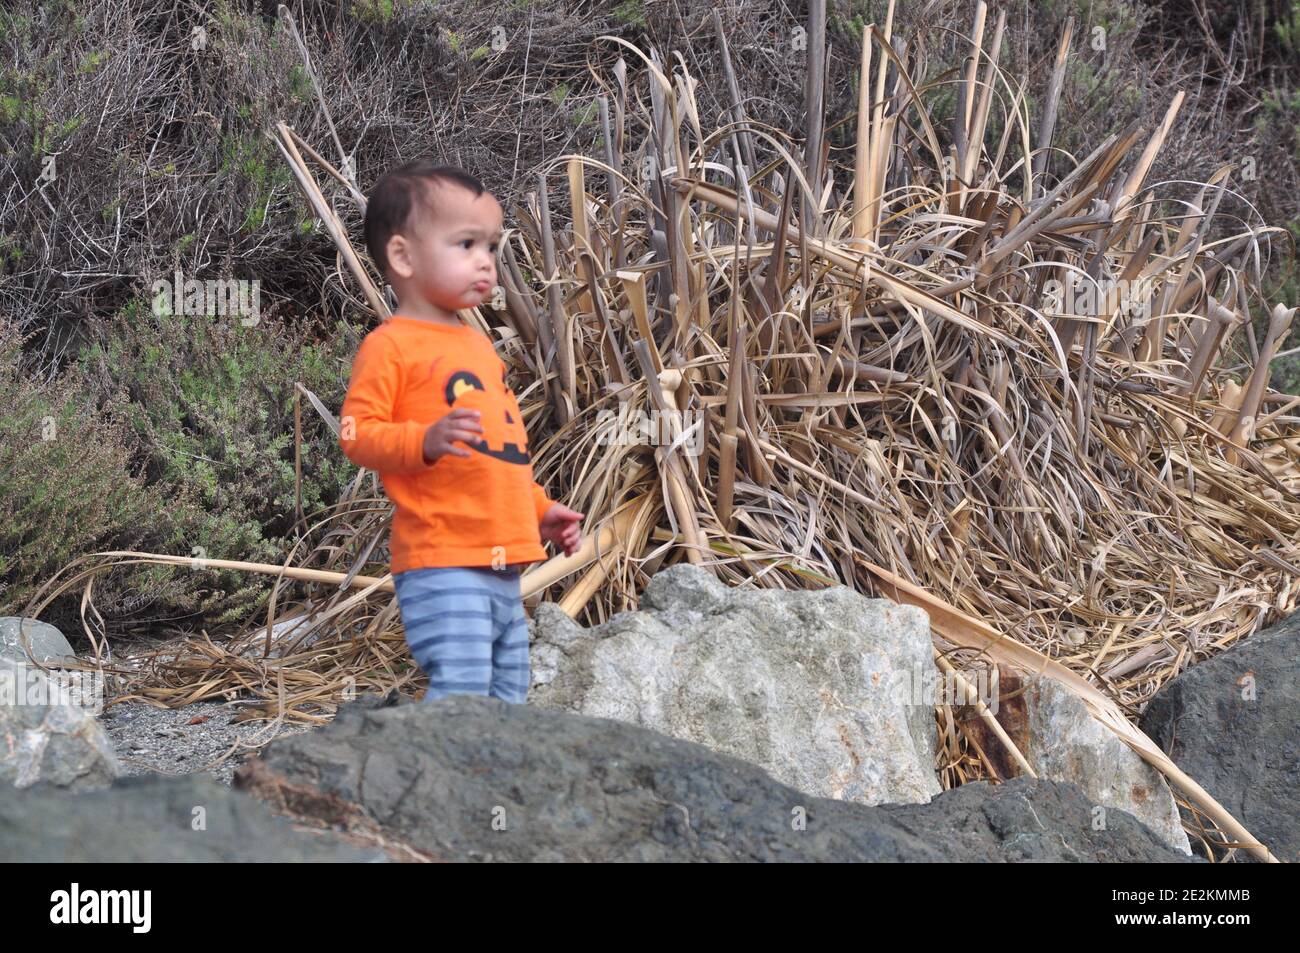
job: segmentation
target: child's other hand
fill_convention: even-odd
[[[539,524],[540,535],[543,541],[549,541],[564,549],[565,555],[571,555],[578,550],[581,536],[579,523],[584,514],[572,510],[556,501],[546,511]]]
[[[481,415],[479,411],[466,408],[458,408],[450,411],[427,429],[424,436],[423,447],[424,462],[430,465],[446,453],[461,457],[470,457],[470,451],[463,447],[455,446],[455,441],[477,443],[484,432],[479,422]]]

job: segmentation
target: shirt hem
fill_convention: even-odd
[[[390,570],[393,575],[415,569],[455,567],[502,566],[514,564],[527,564],[545,560],[550,557],[540,545],[534,548],[526,547],[506,548],[504,555],[494,559],[491,547],[476,546],[472,547],[440,550],[430,553],[419,553],[411,555],[402,560],[391,560]]]

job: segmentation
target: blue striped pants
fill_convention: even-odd
[[[413,657],[431,681],[423,701],[431,701],[453,694],[484,694],[514,703],[525,703],[530,680],[528,628],[521,597],[519,568],[514,567],[498,570],[486,567],[440,567],[408,570],[393,577],[408,646]]]

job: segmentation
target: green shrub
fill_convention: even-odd
[[[0,319],[0,401],[5,409],[0,416],[0,615],[18,614],[43,583],[78,556],[104,549],[136,549],[157,532],[157,520],[176,503],[161,487],[150,487],[132,465],[131,439],[121,423],[122,399],[112,394],[101,408],[86,398],[85,382],[76,366],[49,383],[35,380],[21,368],[21,341],[15,325]],[[118,575],[98,579],[93,594],[96,605],[130,605],[132,583]],[[81,629],[76,610],[83,586],[40,614],[71,633]]]
[[[320,345],[299,341],[285,324],[264,314],[256,326],[245,326],[238,317],[157,315],[139,299],[110,322],[105,342],[83,350],[82,362],[96,369],[101,389],[124,389],[131,399],[131,426],[148,481],[179,494],[196,505],[177,527],[182,533],[171,551],[190,556],[198,546],[209,557],[280,563],[293,545],[295,499],[293,397],[297,380],[331,406],[341,406],[354,340],[341,330]],[[306,514],[333,502],[356,469],[337,452],[333,435],[308,402],[303,401],[303,507]],[[223,573],[218,587],[228,593],[224,601],[205,604],[204,613],[213,625],[224,624],[259,605],[266,588],[266,578]]]

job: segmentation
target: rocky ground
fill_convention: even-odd
[[[160,775],[171,776],[205,773],[228,787],[236,769],[274,737],[283,737],[319,727],[283,722],[273,730],[266,720],[236,721],[241,712],[251,704],[248,700],[195,702],[179,709],[159,707],[143,701],[129,700],[105,705],[97,719],[104,730],[122,766],[122,776]],[[114,658],[127,659],[163,649],[167,643],[162,639],[130,641],[115,645]]]
[[[199,702],[174,711],[131,699],[100,710],[27,699],[0,705],[0,856],[52,860],[248,860],[284,858],[398,860],[872,860],[1165,862],[1195,860],[1165,781],[1095,722],[1074,696],[1034,683],[998,716],[1038,775],[937,791],[930,638],[925,619],[848,591],[730,591],[701,570],[682,564],[655,574],[638,609],[586,630],[544,604],[533,621],[534,683],[527,706],[463,696],[424,706],[402,696],[363,695],[322,726],[238,720],[250,700]],[[1294,653],[1299,616],[1187,671],[1153,701],[1143,727],[1284,860],[1296,860],[1296,738],[1300,736]],[[31,650],[48,663],[72,650],[61,632],[37,626]],[[3,654],[14,649],[12,625],[0,618],[0,678],[11,681],[26,668]],[[200,806],[212,823],[191,833],[188,819]],[[919,665],[923,679],[902,678]]]
[[[236,768],[251,758],[262,744],[270,739],[310,731],[316,727],[283,723],[274,729],[265,721],[235,722],[243,706],[238,702],[198,702],[176,710],[156,707],[145,702],[127,701],[106,708],[99,719],[123,767],[124,777],[154,773],[176,775],[205,772],[224,785],[230,786]]]
[[[43,782],[25,789],[0,789],[0,855],[34,861],[118,862],[307,860],[480,861],[953,861],[1188,862],[1132,816],[1114,810],[1099,827],[1092,802],[1074,784],[1019,778],[999,786],[972,783],[921,804],[869,805],[817,797],[782,784],[755,765],[635,725],[472,696],[455,696],[426,706],[392,696],[362,695],[322,729],[280,739],[238,771],[231,789],[201,776],[120,778],[108,787],[75,794]]]

